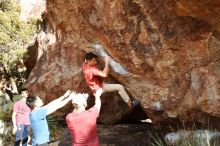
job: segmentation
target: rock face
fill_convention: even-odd
[[[99,46],[118,63],[124,72],[116,72],[113,64],[110,76],[106,82],[120,83],[124,86],[131,96],[140,100],[143,110],[155,124],[160,124],[173,123],[173,121],[196,122],[208,122],[214,126],[219,126],[220,116],[220,24],[220,1],[216,0],[180,0],[176,1],[166,0],[108,0],[104,1],[100,0],[93,0],[81,1],[71,0],[67,1],[53,0],[46,0],[46,11],[43,17],[42,30],[38,37],[38,60],[27,81],[26,86],[41,97],[44,97],[46,102],[50,101],[60,95],[66,90],[70,88],[79,92],[90,92],[83,76],[81,66],[83,62],[83,57],[86,52],[93,51],[97,51],[97,47],[93,46]],[[114,123],[120,120],[131,111],[116,93],[103,95],[102,99],[103,103],[102,112],[100,118],[100,122],[107,123]],[[68,106],[63,109],[64,113],[70,111],[72,107]]]

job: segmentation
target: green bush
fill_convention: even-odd
[[[19,73],[16,66],[18,61],[24,57],[27,48],[30,44],[30,42],[34,39],[34,35],[37,29],[38,20],[31,18],[27,21],[23,21],[19,19],[21,9],[18,0],[0,0],[0,81],[7,78],[8,76],[12,77],[15,81],[18,89],[20,89],[24,80],[22,78],[21,73]],[[12,134],[12,124],[11,119],[13,104],[13,102],[5,102],[3,101],[0,105],[0,121],[4,123],[4,133],[0,135],[0,137],[3,141],[3,145],[12,145],[7,142],[11,142],[15,138]],[[14,95],[14,102],[19,99],[19,95]]]
[[[0,62],[8,63],[9,67],[13,65],[18,59],[22,58],[25,52],[29,42],[32,40],[35,33],[37,29],[37,20],[36,20],[32,18],[28,21],[27,22],[19,20],[20,11],[20,7],[16,0],[0,0],[0,53],[1,51],[0,58]]]
[[[30,44],[31,41],[34,40],[34,34],[36,33],[39,20],[32,18],[31,18],[27,21],[23,21],[19,19],[20,11],[20,6],[17,0],[0,0],[0,71],[1,69],[0,75],[0,79],[1,79],[9,75],[13,78],[15,79],[18,89],[21,89],[22,84],[23,80],[22,78],[24,78],[17,70],[17,66],[16,66],[20,59],[24,58],[26,53],[26,49]]]

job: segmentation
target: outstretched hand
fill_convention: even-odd
[[[82,93],[82,94],[86,99],[90,96],[89,95],[88,93]]]
[[[12,134],[13,132],[13,135],[15,135],[17,130],[17,127],[15,125],[13,128]]]
[[[70,90],[66,91],[64,95],[63,95],[65,98],[69,96],[72,92],[73,91]]]
[[[96,97],[101,97],[102,93],[103,93],[103,89],[101,88],[100,88],[96,91],[95,96]]]
[[[72,92],[71,93],[69,96],[72,100],[76,95],[76,92],[74,91]]]

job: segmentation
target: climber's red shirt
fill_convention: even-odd
[[[90,66],[84,63],[83,66],[83,70],[85,77],[86,81],[88,85],[91,89],[94,92],[92,93],[96,93],[96,92],[98,89],[103,87],[103,83],[100,77],[101,75],[102,77],[102,71],[95,66]]]

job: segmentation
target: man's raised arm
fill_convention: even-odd
[[[97,70],[93,71],[94,74],[98,76],[105,77],[107,77],[109,72],[109,64],[111,60],[112,59],[108,56],[106,57],[105,58],[105,66],[103,70],[101,71],[102,70]]]
[[[58,109],[63,107],[64,106],[75,96],[75,92],[70,93],[72,92],[68,90],[65,94],[57,99],[56,99],[43,107],[46,108],[47,108],[47,115],[48,115],[54,112]]]
[[[95,103],[94,107],[96,107],[99,111],[101,107],[101,101],[100,97],[103,91],[104,90],[100,89],[96,92],[95,97]]]
[[[102,77],[107,77],[109,72],[109,64],[111,60],[112,59],[108,56],[106,57],[105,58],[105,66],[103,70],[104,76]]]

